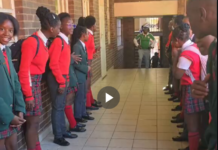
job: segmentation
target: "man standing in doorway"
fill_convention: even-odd
[[[150,30],[148,25],[144,25],[142,29],[143,31],[143,33],[141,33],[138,35],[137,36],[134,40],[135,47],[136,46],[139,50],[138,49],[139,58],[138,67],[141,68],[141,65],[143,56],[145,56],[145,65],[146,69],[149,69],[150,55],[150,49],[154,48],[154,46],[156,42],[154,37],[150,32],[149,34]],[[139,40],[140,44],[138,42]]]

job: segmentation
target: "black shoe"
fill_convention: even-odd
[[[180,124],[182,125],[177,125],[177,128],[184,128],[184,124]]]
[[[170,110],[175,111],[181,111],[182,109],[183,108],[179,105],[178,105],[174,108]]]
[[[172,101],[174,102],[180,102],[180,99],[178,98],[174,100]]]
[[[97,103],[96,101],[94,104],[91,105],[98,108],[103,106],[102,105]]]
[[[97,107],[92,106],[90,107],[86,107],[87,110],[99,110],[99,108]]]
[[[83,116],[82,118],[86,120],[94,120],[94,117],[88,116]]]
[[[81,118],[76,118],[74,119],[78,122],[76,123],[87,123],[87,120],[86,120],[82,118],[80,119]]]
[[[168,95],[170,94],[173,94],[173,92],[169,91],[164,93]]]
[[[89,115],[92,115],[92,113],[87,111],[88,116]]]
[[[82,127],[77,126],[74,128],[70,128],[69,131],[74,132],[85,132],[86,130],[86,129]]]
[[[78,128],[79,127],[82,127],[83,128],[87,126],[84,124],[77,123]]]
[[[177,96],[173,96],[170,98],[168,98],[168,101],[173,101],[178,98]]]
[[[183,149],[177,149],[180,150],[189,150],[189,147],[187,147]]]
[[[71,134],[70,132],[66,132],[63,136],[65,138],[74,139],[78,137],[76,134]]]
[[[63,138],[56,138],[56,140],[55,138],[53,142],[56,144],[57,144],[61,146],[69,146],[71,144]]]
[[[172,140],[178,142],[188,141],[189,140],[185,137],[181,136],[176,136],[178,137],[173,137]]]
[[[180,118],[178,119],[171,120],[171,123],[183,123],[184,121],[185,120]]]
[[[163,91],[167,91],[171,89],[170,88],[169,86],[165,86],[164,88],[163,86]]]
[[[94,102],[101,105],[101,102],[94,99]]]
[[[172,117],[172,119],[180,119],[180,117],[181,113],[177,114],[177,115]]]

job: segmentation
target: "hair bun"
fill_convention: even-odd
[[[184,32],[188,32],[190,29],[190,25],[186,23],[182,23],[180,27],[180,29]]]
[[[40,20],[44,20],[45,19],[47,15],[51,13],[49,9],[45,7],[41,6],[42,7],[38,7],[37,11],[36,9],[36,14]]]

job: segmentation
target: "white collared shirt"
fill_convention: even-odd
[[[0,48],[2,52],[4,48],[5,50],[5,45],[0,44]]]
[[[182,52],[184,50],[189,46],[194,44],[190,39],[184,43],[182,47]]]
[[[47,41],[48,41],[47,37],[43,34],[41,30],[40,29],[37,33],[37,35],[41,38],[45,45],[46,47],[47,45]]]
[[[69,39],[68,38],[64,33],[60,32],[59,35],[63,40],[64,38],[64,40],[69,46]]]
[[[85,51],[86,49],[86,47],[84,42],[80,40],[81,43],[84,49]]]
[[[89,29],[87,29],[90,34],[93,35],[93,31],[92,31]]]
[[[188,59],[184,57],[180,57],[178,62],[177,67],[184,70],[188,70],[190,67],[192,63],[193,62]],[[188,46],[195,44],[190,40],[189,40],[185,42],[182,47],[182,51],[186,49],[186,47],[190,47]]]

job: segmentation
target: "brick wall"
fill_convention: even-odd
[[[40,24],[38,19],[35,14],[37,6],[44,6],[48,8],[53,12],[55,12],[55,0],[15,0],[15,8],[16,16],[20,24],[20,31],[19,38],[25,38],[27,37],[40,28]],[[105,21],[106,37],[106,45],[107,65],[107,69],[111,68],[114,65],[115,55],[117,53],[116,40],[116,20],[113,15],[113,4],[114,0],[110,0],[110,15],[111,21],[110,19],[111,39],[111,43],[109,46],[107,35],[108,25],[107,21]],[[42,92],[43,110],[42,115],[40,118],[40,128],[39,132],[43,132],[51,123],[50,117],[51,107],[50,102],[50,98],[47,86],[44,81],[41,86]],[[68,0],[69,2],[68,7],[69,5],[69,12],[73,19],[76,25],[78,21],[78,18],[83,15],[82,8],[82,0]],[[99,29],[99,5],[98,0],[90,0],[90,14],[94,16],[97,21],[96,25],[98,30],[95,33],[95,43],[98,47],[100,43],[99,34],[100,36]],[[93,83],[101,77],[101,58],[97,59],[94,59],[92,69],[93,67],[93,74],[94,76],[92,82]],[[18,141],[19,149],[23,149],[25,146],[25,142],[23,133],[23,129],[18,136]],[[105,20],[107,19],[107,1],[105,0]]]

